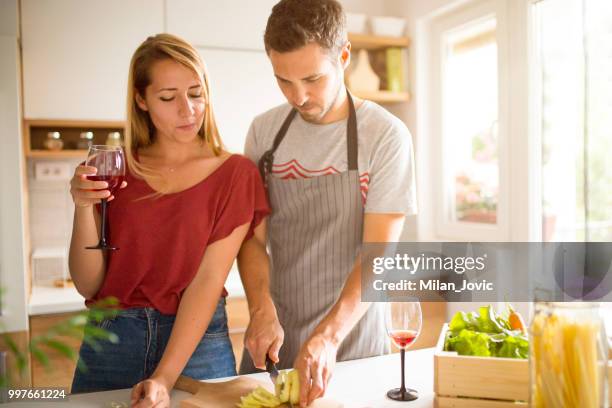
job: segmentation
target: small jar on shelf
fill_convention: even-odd
[[[123,143],[122,144],[121,136],[120,132],[118,132],[114,131],[109,133],[106,140],[106,145],[113,146],[121,147]]]
[[[60,132],[54,131],[52,132],[48,132],[47,134],[47,138],[44,143],[45,148],[48,150],[53,151],[57,151],[62,150],[62,149],[64,145]]]
[[[90,131],[85,131],[87,132],[82,132],[81,131],[79,140],[77,143],[77,149],[84,150],[88,150],[91,146],[93,144],[93,140],[94,134]]]

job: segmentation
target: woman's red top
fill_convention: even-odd
[[[165,314],[176,314],[182,294],[194,277],[201,263],[206,248],[213,243],[228,236],[237,227],[246,223],[251,223],[246,239],[252,236],[253,230],[270,211],[267,201],[265,190],[256,166],[248,159],[238,154],[227,158],[217,169],[201,182],[181,192],[152,197],[154,191],[145,181],[126,172],[127,187],[116,192],[114,200],[109,203],[107,214],[109,243],[120,249],[108,252],[106,276],[101,288],[95,297],[86,301],[87,306],[110,295],[118,298],[121,308],[152,307]],[[228,294],[225,290],[219,296]]]

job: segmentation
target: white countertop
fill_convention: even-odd
[[[63,288],[59,288],[50,286],[33,286],[29,304],[29,316],[80,311],[85,309],[85,300],[77,291],[73,286]],[[245,293],[237,269],[233,268],[229,275],[225,285],[230,297],[244,297]]]
[[[64,313],[85,310],[85,300],[72,285],[64,288],[60,288],[49,286],[33,286],[29,304],[29,315],[38,315],[58,313]]]
[[[394,354],[378,357],[342,362],[337,364],[326,397],[342,403],[344,408],[432,408],[434,403],[433,380],[433,360],[434,348],[406,352],[406,386],[415,389],[419,392],[419,399],[409,402],[397,402],[386,398],[386,393],[389,389],[400,386],[400,354]],[[88,408],[109,408],[113,407],[112,403],[125,403],[129,406],[130,389],[76,395],[71,397],[65,402],[35,403],[36,407],[41,408],[77,407]],[[171,407],[179,407],[181,400],[190,395],[186,392],[173,390],[171,396]],[[249,375],[261,381],[269,381],[267,373]],[[6,407],[25,407],[27,403],[11,403]]]

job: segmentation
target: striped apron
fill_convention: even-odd
[[[295,109],[290,112],[276,136],[272,148],[263,155],[260,161],[260,169],[266,182],[272,213],[268,222],[268,246],[271,257],[270,288],[285,335],[285,339],[279,355],[279,368],[291,368],[301,347],[319,323],[328,313],[338,299],[348,276],[352,270],[361,247],[363,231],[363,216],[364,212],[358,170],[358,144],[355,107],[349,93],[349,118],[347,124],[347,149],[348,171],[339,174],[322,176],[305,179],[283,179],[267,176],[272,167],[274,151],[278,148],[296,114]],[[338,361],[381,355],[389,352],[389,344],[385,330],[382,303],[374,303],[341,344],[337,356]],[[250,355],[244,353],[240,369],[241,374],[255,371]]]

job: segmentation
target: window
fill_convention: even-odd
[[[542,0],[534,5],[536,22],[538,29],[541,64],[537,68],[542,88],[540,125],[542,142],[542,181],[543,241],[611,241],[612,234],[612,168],[609,164],[609,156],[612,151],[612,69],[612,3],[602,0]]]
[[[542,0],[534,4],[534,18],[539,64],[533,65],[534,77],[540,78],[541,95],[538,121],[542,147],[542,238],[546,241],[612,241],[612,168],[609,155],[612,150],[612,22],[612,4],[606,0]],[[612,333],[612,303],[603,302],[601,312],[608,333]]]
[[[421,26],[425,42],[422,46],[426,51],[424,64],[419,72],[419,81],[424,71],[425,88],[417,90],[423,96],[416,95],[419,106],[426,106],[418,120],[426,125],[417,129],[418,147],[425,145],[426,157],[421,156],[421,168],[418,189],[427,184],[426,197],[420,206],[419,237],[424,240],[499,241],[509,240],[509,166],[510,152],[508,144],[509,127],[508,114],[508,57],[507,0],[475,0],[432,16]]]
[[[499,173],[497,133],[498,115],[498,79],[496,31],[496,19],[491,17],[448,32],[443,38],[443,105],[443,128],[444,162],[447,166],[444,191],[450,193],[444,198],[450,209],[445,216],[448,220],[479,223],[496,224],[499,186]]]

